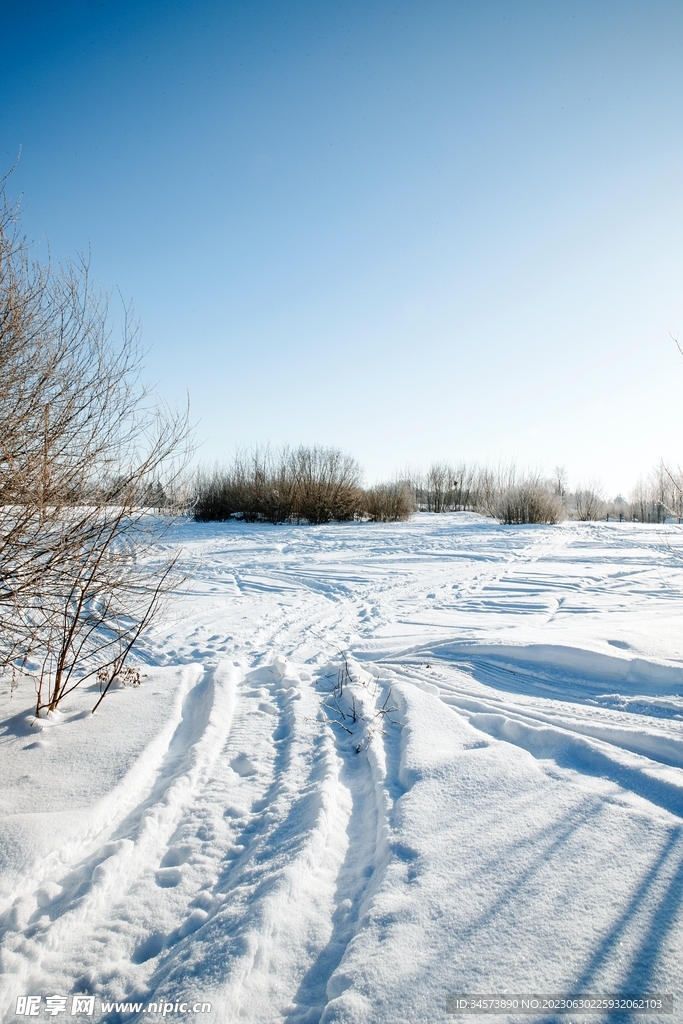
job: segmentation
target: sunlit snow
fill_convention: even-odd
[[[11,698],[7,679],[0,695],[1,804],[0,905],[2,1020],[13,1020],[20,995],[95,994],[94,1020],[153,1019],[142,1010],[102,1010],[102,1001],[204,1000],[213,1007],[197,1019],[210,1022],[426,1022],[474,1019],[447,1015],[449,996],[471,993],[673,993],[680,1013],[683,942],[683,535],[679,527],[613,523],[506,527],[472,514],[420,515],[396,526],[353,523],[319,527],[181,523],[167,542],[183,548],[190,579],[139,652],[143,684],[114,690],[91,717],[96,687],[73,693],[59,717],[34,721],[32,681],[24,677]]]

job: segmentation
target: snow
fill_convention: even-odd
[[[144,1011],[149,1001],[211,1002],[200,1020],[339,1024],[473,1019],[447,1013],[449,995],[477,993],[617,994],[674,993],[674,1015],[649,1014],[648,1021],[680,1019],[683,937],[683,533],[675,526],[567,523],[553,527],[504,527],[475,515],[417,515],[409,523],[294,526],[180,523],[166,543],[182,546],[190,580],[139,652],[143,684],[111,691],[93,717],[97,685],[74,691],[59,714],[34,720],[30,679],[0,694],[0,990],[0,1019],[13,1019],[18,995],[95,994],[94,1020],[154,1019]],[[142,1009],[102,1009],[102,1001],[142,1003]]]

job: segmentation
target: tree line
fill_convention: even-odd
[[[334,448],[300,446],[295,449],[263,447],[237,451],[228,464],[198,471],[195,480],[192,512],[196,521],[297,522],[319,523],[356,520],[387,522],[404,520],[417,511],[434,513],[472,512],[496,518],[504,524],[557,523],[564,520],[593,521],[600,519],[643,522],[662,522],[671,517],[683,519],[683,480],[680,473],[661,464],[646,481],[640,480],[627,500],[620,496],[608,502],[599,481],[569,489],[564,470],[559,466],[552,475],[519,470],[513,465],[491,467],[468,463],[435,462],[426,470],[407,469],[392,481],[363,488],[361,467],[353,457]]]

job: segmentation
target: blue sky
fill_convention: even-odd
[[[212,462],[251,442],[334,444],[357,455],[370,480],[437,459],[519,462],[548,470],[564,464],[573,483],[601,478],[609,492],[626,491],[661,458],[683,463],[683,362],[668,334],[683,332],[683,8],[679,2],[431,2],[103,0],[4,1],[0,139],[4,170],[22,153],[9,190],[26,198],[26,230],[60,258],[90,245],[95,276],[134,300],[149,351],[146,368],[165,398],[180,403],[189,389],[202,459]]]

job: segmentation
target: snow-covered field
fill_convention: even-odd
[[[398,525],[269,526],[183,524],[168,542],[182,544],[192,577],[140,654],[147,664],[142,686],[112,691],[93,718],[93,691],[75,692],[57,722],[35,723],[30,680],[0,694],[1,804],[0,859],[1,1019],[14,1021],[17,996],[39,994],[42,1020],[50,996],[68,997],[62,1018],[70,1017],[74,992],[96,995],[91,1020],[157,1019],[144,1011],[152,1000],[166,1005],[167,1017],[212,1022],[472,1022],[473,1016],[448,1016],[449,997],[464,994],[674,994],[674,1013],[649,1015],[644,1021],[683,1020],[683,534],[680,528],[614,523],[505,528],[478,516],[420,516]],[[211,1011],[182,1014],[176,1003],[210,1002]],[[103,1007],[107,1001],[142,1003],[142,1010]]]

